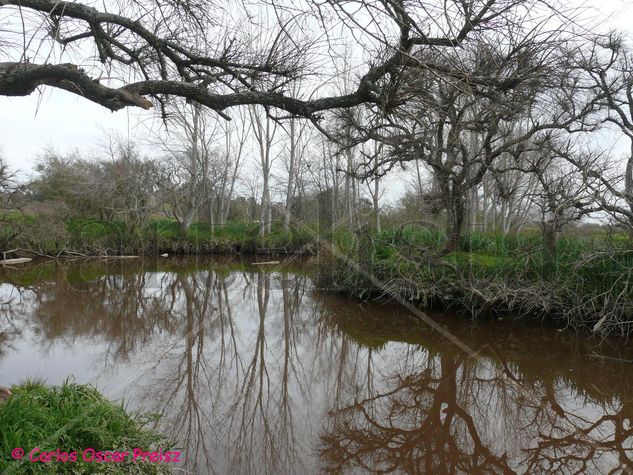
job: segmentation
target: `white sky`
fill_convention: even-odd
[[[130,108],[114,113],[83,99],[64,91],[45,88],[42,94],[35,93],[28,97],[9,98],[0,96],[0,151],[14,169],[20,169],[22,177],[29,172],[44,148],[52,147],[61,152],[66,152],[75,149],[86,151],[97,148],[106,131],[119,133],[123,138],[129,135],[132,140],[145,140],[148,136],[148,127],[160,127],[160,121],[155,120],[153,113]],[[602,0],[597,4],[583,0],[577,4],[596,9],[595,21],[600,23],[600,30],[617,29],[627,31],[633,39],[633,0]]]
[[[61,152],[69,151],[74,149],[85,150],[96,148],[106,132],[116,132],[127,138],[128,126],[131,139],[147,136],[146,128],[156,122],[152,112],[139,112],[131,109],[113,112],[77,96],[63,91],[46,88],[41,95],[36,93],[28,97],[0,97],[0,145],[2,154],[13,168],[18,168],[23,172],[31,169],[41,151],[47,147],[52,147]]]

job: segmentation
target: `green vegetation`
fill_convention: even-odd
[[[320,259],[319,278],[323,287],[336,288],[363,298],[379,296],[413,301],[427,307],[453,308],[473,317],[509,315],[516,317],[547,318],[569,326],[589,328],[605,333],[629,333],[631,329],[626,322],[633,309],[633,244],[624,236],[564,237],[558,240],[555,255],[548,254],[539,235],[503,236],[476,233],[462,236],[458,252],[443,254],[444,236],[439,232],[410,227],[390,229],[378,234],[366,233],[355,234],[340,232],[335,235],[332,250]]]
[[[157,254],[166,252],[171,254],[254,253],[287,254],[292,253],[313,254],[316,250],[316,233],[309,227],[293,228],[286,232],[281,229],[280,223],[273,223],[271,233],[263,237],[258,236],[258,223],[229,223],[212,227],[203,222],[192,224],[186,233],[182,232],[174,219],[151,219],[145,226],[132,231],[122,222],[109,222],[93,218],[71,218],[62,224],[44,216],[13,211],[0,214],[0,250],[19,249],[28,250],[47,255],[58,255],[66,252],[93,255]]]
[[[157,432],[145,428],[146,424],[152,420],[153,416],[127,413],[123,406],[108,401],[92,386],[67,382],[60,386],[48,386],[35,382],[27,382],[12,388],[13,395],[6,401],[0,404],[0,473],[168,473],[168,464],[133,461],[132,457],[126,456],[123,461],[115,463],[100,463],[84,461],[83,451],[93,448],[97,451],[127,451],[131,453],[135,447],[147,451],[160,448],[167,450],[168,444],[164,437]],[[58,450],[70,454],[76,452],[76,462],[59,462],[54,459],[45,463],[31,461],[29,457],[49,459],[44,453]],[[25,450],[25,456],[19,461],[11,459],[12,450],[19,447]],[[93,455],[90,450],[85,456],[88,461]]]
[[[518,317],[545,318],[570,326],[588,328],[605,333],[630,333],[627,315],[633,314],[633,246],[628,236],[601,234],[560,236],[553,251],[546,245],[538,232],[507,236],[479,233],[463,234],[456,252],[445,253],[445,232],[412,226],[392,227],[380,233],[335,229],[327,242],[333,245],[320,246],[317,231],[306,227],[283,232],[280,223],[274,223],[270,234],[260,238],[258,223],[230,223],[212,228],[206,223],[193,223],[184,234],[174,220],[153,218],[145,225],[131,232],[123,223],[84,218],[67,220],[62,229],[52,227],[28,214],[10,212],[1,216],[0,239],[4,239],[4,249],[27,249],[48,255],[83,253],[87,255],[143,254],[152,255],[163,253],[186,255],[252,253],[286,254],[293,253],[312,255],[321,246],[318,277],[323,287],[336,288],[362,298],[378,296],[396,297],[415,302],[425,307],[457,309],[472,317],[493,317],[508,314]]]

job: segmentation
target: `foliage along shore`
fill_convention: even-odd
[[[279,255],[292,254],[313,255],[316,251],[316,232],[308,228],[284,230],[276,222],[271,233],[263,237],[258,235],[258,223],[232,223],[211,228],[207,223],[193,223],[185,234],[181,231],[176,221],[167,219],[152,219],[141,229],[132,232],[121,222],[106,222],[98,219],[82,218],[71,219],[62,224],[48,222],[41,216],[9,211],[0,216],[0,252],[15,250],[14,255],[55,257],[62,256],[109,256],[174,254],[183,255],[206,254],[238,254],[242,253]]]
[[[383,297],[410,301],[422,307],[454,310],[473,318],[522,317],[552,321],[560,325],[605,334],[628,335],[632,328],[630,321],[633,314],[633,245],[627,236],[602,233],[587,236],[563,237],[557,241],[554,253],[537,233],[514,236],[474,233],[462,235],[456,252],[445,253],[446,233],[412,226],[392,227],[380,233],[340,229],[320,238],[316,229],[305,227],[282,231],[280,226],[274,226],[271,234],[260,238],[257,223],[230,223],[212,230],[206,223],[194,223],[185,235],[180,231],[176,222],[164,219],[151,221],[142,229],[131,235],[122,224],[104,222],[94,219],[69,219],[61,232],[45,233],[36,217],[17,213],[3,216],[5,225],[0,231],[0,251],[23,249],[13,255],[76,256],[158,255],[253,254],[282,255],[319,255],[316,264],[319,287],[361,298]]]
[[[441,232],[405,227],[387,230],[381,233],[340,234],[334,238],[332,246],[320,254],[318,276],[319,286],[363,298],[385,298],[412,302],[423,308],[449,309],[473,318],[526,318],[553,322],[558,325],[599,334],[629,335],[633,329],[631,322],[633,314],[633,247],[628,237],[621,236],[572,237],[559,239],[553,255],[539,236],[510,236],[475,234],[461,236],[458,251],[446,254],[443,250],[446,236]]]

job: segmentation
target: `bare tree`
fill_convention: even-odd
[[[179,224],[181,232],[186,233],[193,222],[199,215],[202,208],[213,203],[217,186],[226,184],[229,164],[227,160],[222,161],[216,147],[216,141],[219,131],[218,123],[210,118],[208,114],[201,106],[180,104],[175,110],[172,122],[175,129],[171,135],[171,140],[163,140],[157,137],[162,143],[162,147],[168,154],[161,167],[159,178],[159,184],[163,202],[167,213],[175,218]]]
[[[292,205],[296,192],[297,187],[298,175],[301,169],[302,162],[308,143],[305,138],[308,133],[306,130],[306,123],[294,118],[289,119],[287,127],[288,131],[288,157],[286,163],[288,177],[286,183],[284,213],[283,230],[287,232],[290,228],[292,209]]]
[[[16,188],[15,178],[16,172],[12,172],[9,167],[4,158],[0,154],[0,208],[5,207],[11,207],[11,196]]]
[[[434,185],[441,196],[446,213],[447,251],[451,252],[457,249],[466,214],[466,200],[468,192],[480,183],[495,160],[505,153],[517,150],[517,146],[524,138],[508,140],[508,123],[522,119],[516,112],[521,108],[517,103],[509,108],[509,103],[483,98],[473,95],[433,77],[414,78],[411,93],[418,99],[409,101],[410,105],[404,106],[397,118],[392,114],[386,116],[386,124],[379,124],[379,128],[390,128],[395,131],[385,136],[370,132],[369,136],[391,146],[390,156],[380,162],[371,163],[367,174],[375,174],[377,165],[393,165],[398,162],[422,160],[432,172]]]
[[[155,102],[163,106],[168,97],[178,96],[211,108],[223,116],[225,108],[255,104],[273,107],[316,120],[320,111],[369,103],[385,105],[401,72],[408,69],[437,71],[455,77],[470,76],[469,69],[457,62],[451,64],[420,60],[417,54],[420,50],[454,50],[467,42],[498,35],[510,37],[527,31],[546,30],[539,19],[558,13],[548,2],[540,0],[449,0],[439,12],[431,0],[364,2],[347,1],[319,3],[308,1],[298,9],[290,2],[231,4],[231,12],[212,2],[132,0],[117,3],[102,9],[74,2],[51,0],[0,0],[0,7],[13,28],[0,30],[0,42],[11,45],[0,68],[0,95],[23,96],[31,94],[41,85],[65,90],[113,110],[134,106],[147,109]],[[325,36],[331,49],[333,40],[329,35],[332,22],[350,30],[351,36],[360,38],[373,49],[370,64],[351,90],[342,94],[301,100],[286,91],[287,82],[309,75],[316,76],[321,84],[329,80],[328,55],[314,45]],[[518,78],[500,81],[471,76],[472,83],[485,83],[506,88],[516,85]],[[255,18],[250,29],[230,18]],[[567,17],[555,19],[568,23]],[[312,29],[322,29],[311,36]]]
[[[381,233],[381,217],[380,200],[383,193],[380,187],[382,175],[379,171],[379,168],[383,150],[382,144],[378,142],[373,142],[373,150],[371,154],[364,153],[365,157],[369,157],[370,163],[373,162],[377,168],[378,173],[372,174],[366,181],[367,188],[372,201],[374,222],[373,225],[374,229],[377,233]]]
[[[498,228],[504,235],[513,234],[519,231],[522,226],[529,220],[533,213],[533,203],[531,198],[538,184],[538,178],[532,173],[522,171],[512,167],[516,157],[506,156],[500,158],[497,166],[502,170],[499,174],[494,171],[487,177],[488,185],[488,197],[491,201],[486,204],[482,219],[486,222],[491,215],[495,224],[494,229],[497,229],[496,223],[500,224]],[[530,160],[530,156],[539,152],[533,152],[521,154],[517,160]]]
[[[435,72],[401,76],[396,95],[390,97],[390,103],[383,106],[382,115],[379,110],[366,121],[353,123],[358,143],[370,140],[378,140],[387,146],[390,152],[385,159],[377,163],[365,163],[361,170],[364,175],[376,174],[379,165],[384,173],[397,164],[420,160],[427,165],[446,212],[446,252],[456,251],[465,222],[468,196],[474,188],[479,186],[491,168],[505,157],[518,158],[529,151],[533,138],[553,130],[572,130],[573,125],[591,109],[591,105],[576,109],[568,106],[571,87],[560,54],[555,51],[559,46],[558,41],[528,41],[510,45],[480,44],[473,49],[452,58],[480,76],[488,78],[488,84],[474,84],[468,79],[451,81]],[[504,90],[490,84],[499,84],[516,81],[512,88]],[[438,57],[432,54],[421,57],[420,61],[438,61]],[[441,58],[447,62],[449,55],[445,54]],[[347,114],[348,120],[354,120],[353,115]]]
[[[562,230],[572,223],[577,222],[584,216],[594,210],[592,206],[593,198],[585,186],[580,172],[564,158],[575,153],[568,144],[565,151],[557,151],[555,147],[549,147],[545,144],[540,155],[532,165],[530,171],[538,181],[538,186],[531,195],[531,199],[540,212],[540,222],[542,230],[545,258],[555,260],[557,255],[557,239]]]
[[[250,131],[250,124],[240,109],[237,123],[233,121],[221,124],[224,137],[222,153],[222,173],[217,188],[217,210],[218,222],[222,226],[226,223],[231,203],[235,192],[237,179],[244,160],[245,147]],[[210,221],[212,221],[214,211],[210,208]]]
[[[260,111],[254,106],[249,109],[252,129],[258,145],[261,170],[263,182],[259,223],[259,236],[261,237],[271,232],[272,221],[271,180],[271,171],[274,158],[271,154],[274,141],[277,129],[277,123],[272,120],[268,114],[263,117]]]
[[[591,102],[594,106],[594,113],[596,124],[607,124],[622,133],[629,143],[629,155],[625,157],[623,170],[614,160],[605,160],[598,154],[566,155],[566,158],[582,171],[586,186],[592,190],[597,203],[602,210],[608,213],[633,234],[633,54],[621,35],[613,33],[594,39],[588,51],[575,56],[574,66],[582,75],[582,85]]]

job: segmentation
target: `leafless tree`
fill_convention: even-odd
[[[583,92],[588,95],[594,107],[593,116],[597,125],[604,124],[619,131],[628,139],[630,151],[624,160],[623,167],[613,158],[605,160],[601,154],[588,154],[566,157],[581,170],[585,179],[585,185],[592,190],[600,208],[605,211],[631,232],[633,232],[633,54],[621,34],[612,33],[594,38],[587,52],[577,55],[573,64],[577,71],[581,73]]]
[[[287,176],[285,194],[285,198],[283,228],[284,231],[289,231],[292,212],[292,204],[296,194],[299,177],[298,175],[301,170],[302,162],[308,146],[307,136],[309,132],[306,129],[307,124],[295,118],[290,118],[287,125],[288,138],[287,142],[288,150],[288,154],[286,162]]]
[[[367,189],[372,200],[374,224],[374,230],[379,233],[381,232],[381,217],[380,200],[384,190],[381,190],[381,173],[375,173],[366,180]],[[373,144],[373,150],[371,154],[364,153],[365,156],[370,156],[370,161],[373,161],[378,167],[381,160],[383,149],[382,144],[375,142],[369,145],[371,147]]]
[[[515,233],[533,216],[533,203],[531,199],[537,185],[538,181],[534,174],[513,168],[515,157],[506,155],[500,158],[498,166],[502,171],[498,173],[493,172],[484,178],[484,200],[482,218],[486,230],[490,216],[493,224],[491,228],[495,230],[499,229],[504,235]],[[532,155],[540,153],[537,151],[522,154],[517,159],[530,161]],[[479,198],[478,194],[475,199]]]
[[[161,167],[158,180],[162,201],[168,215],[173,216],[179,224],[181,232],[186,233],[192,223],[199,215],[200,209],[214,201],[215,189],[228,171],[224,165],[229,165],[226,161],[222,162],[216,144],[219,134],[219,124],[211,119],[201,106],[182,104],[175,108],[171,140],[160,140],[163,148],[168,154]]]
[[[9,165],[0,153],[0,208],[7,207],[11,207],[11,196],[16,189],[17,184],[15,180],[16,175],[16,171],[11,171]]]
[[[532,165],[530,172],[538,181],[538,186],[530,196],[531,200],[539,210],[545,257],[551,259],[557,257],[557,244],[558,236],[565,227],[580,220],[584,216],[594,210],[593,203],[593,198],[586,188],[581,175],[577,168],[570,164],[564,157],[569,157],[575,153],[568,142],[565,151],[544,144],[542,152]]]
[[[259,151],[260,164],[263,182],[259,223],[259,236],[261,237],[271,232],[272,220],[271,177],[271,172],[274,159],[272,155],[272,150],[277,129],[277,123],[272,120],[268,115],[263,115],[254,105],[249,111],[251,122],[251,126],[256,139]]]
[[[450,0],[438,9],[435,0],[350,1],[322,3],[307,1],[298,6],[291,2],[232,4],[230,11],[211,1],[170,0],[166,2],[147,0],[130,0],[98,8],[73,2],[52,0],[1,0],[0,7],[13,28],[0,31],[0,41],[11,45],[5,62],[0,63],[0,95],[23,96],[31,94],[41,85],[65,90],[113,110],[134,106],[148,109],[154,102],[164,105],[168,97],[179,96],[210,108],[223,115],[225,109],[235,106],[255,104],[282,109],[293,114],[318,120],[320,111],[369,103],[385,105],[402,70],[434,70],[449,76],[506,88],[515,86],[520,78],[497,80],[471,76],[468,65],[421,60],[417,53],[421,50],[455,50],[466,43],[487,37],[508,38],[546,29],[539,20],[558,11],[543,0]],[[316,97],[300,100],[287,91],[287,82],[311,75],[322,85],[331,77],[327,54],[317,47],[319,39],[326,38],[325,51],[334,47],[330,33],[333,24],[348,30],[350,37],[357,37],[372,50],[373,58],[350,90],[342,94],[328,96],[327,91]],[[234,21],[230,18],[249,18],[248,22]],[[569,15],[556,19],[568,24]]]
[[[221,175],[216,188],[217,213],[218,223],[222,226],[226,223],[231,204],[236,188],[236,183],[238,179],[241,168],[244,163],[245,148],[250,131],[251,131],[249,122],[245,116],[244,111],[240,109],[237,121],[225,122],[220,125],[224,137],[221,147]],[[213,221],[213,209],[209,210],[210,223]]]
[[[533,76],[530,80],[512,89],[504,92],[467,83],[451,83],[435,74],[411,76],[401,90],[407,93],[395,108],[373,123],[355,125],[360,132],[359,142],[369,139],[381,141],[391,148],[390,156],[378,163],[386,170],[398,163],[421,160],[430,168],[435,184],[442,198],[447,218],[447,237],[446,250],[450,252],[456,250],[465,220],[467,194],[478,185],[495,162],[505,155],[518,156],[526,152],[526,142],[544,129],[566,127],[570,120],[568,112],[563,110],[545,114],[541,107],[541,93],[549,90],[545,73],[546,66],[530,51],[508,58],[504,51],[490,45],[481,47],[471,53],[469,67],[498,81],[525,74]],[[376,174],[376,167],[370,164],[365,173]],[[517,123],[522,124],[517,134]]]

